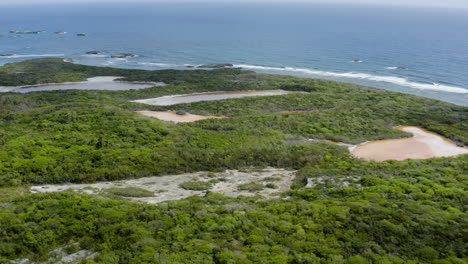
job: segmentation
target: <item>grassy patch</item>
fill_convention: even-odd
[[[127,187],[123,188],[113,188],[105,189],[104,191],[111,194],[119,196],[128,197],[153,197],[154,193],[150,191],[141,188],[133,187]]]
[[[256,191],[260,191],[264,189],[265,187],[264,185],[259,183],[252,182],[250,183],[249,183],[238,185],[238,189],[242,191],[252,191],[250,192]]]
[[[267,177],[263,178],[263,181],[268,182],[282,181],[281,180],[283,179],[280,177]]]
[[[179,186],[184,189],[188,190],[201,191],[208,190],[212,188],[212,184],[210,182],[196,181],[188,181],[190,182],[185,182],[180,184]]]

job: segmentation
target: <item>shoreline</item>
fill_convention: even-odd
[[[381,73],[376,73],[350,70],[341,72],[335,71],[320,70],[314,68],[283,66],[261,66],[253,64],[237,64],[233,63],[233,67],[225,67],[225,69],[230,69],[239,68],[242,70],[275,75],[290,76],[339,82],[357,85],[417,96],[436,100],[461,106],[468,106],[468,88],[466,88],[452,84],[446,84],[442,81],[436,82],[413,81],[404,76]],[[186,67],[190,65],[196,66],[196,64],[173,64],[136,61],[137,69],[141,69],[150,71],[171,69],[176,70],[194,70]],[[19,88],[30,88],[45,85],[72,84],[81,82],[69,82],[65,83],[49,83],[14,87],[8,86],[0,86],[0,92],[11,92]],[[127,69],[134,69],[129,65],[109,65],[104,62],[95,61],[90,63],[80,62],[75,62],[78,64],[101,67],[111,67]],[[157,68],[145,66],[149,64],[165,65]],[[194,68],[197,70],[215,70],[213,69],[204,69]],[[80,59],[72,57],[78,61]]]

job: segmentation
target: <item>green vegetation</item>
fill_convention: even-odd
[[[104,189],[105,192],[115,195],[119,196],[128,197],[153,197],[154,193],[150,191],[141,188],[135,187],[126,187],[122,188],[112,188]]]
[[[196,181],[189,181],[180,184],[180,187],[187,190],[202,191],[208,190],[212,188],[212,182]]]
[[[267,177],[263,178],[263,181],[270,182],[281,181],[281,177]]]
[[[259,191],[263,190],[265,187],[263,184],[254,182],[249,183],[241,184],[238,187],[239,190],[244,191],[248,191],[252,192]]]
[[[0,97],[0,264],[23,257],[40,263],[50,260],[50,252],[63,247],[71,252],[85,249],[98,255],[81,263],[316,263],[414,263],[455,264],[468,262],[468,214],[468,155],[450,158],[381,162],[367,162],[353,158],[346,148],[328,143],[303,140],[309,138],[355,143],[378,139],[404,137],[409,134],[393,129],[394,125],[418,125],[453,139],[460,145],[468,144],[468,108],[438,101],[350,84],[294,77],[259,74],[235,69],[174,71],[150,71],[102,68],[66,63],[59,59],[40,59],[0,66],[0,85],[18,85],[82,80],[94,76],[123,76],[128,80],[166,82],[167,86],[128,91],[60,91],[23,94],[4,93]],[[30,194],[27,187],[31,184],[92,182],[201,171],[207,171],[208,182],[186,180],[182,188],[208,190],[211,185],[223,180],[214,173],[228,169],[253,169],[269,167],[297,169],[292,190],[282,195],[288,199],[266,200],[261,196],[232,198],[209,192],[204,196],[152,205],[133,203],[108,196],[100,198],[68,191],[60,193]],[[306,92],[277,96],[244,98],[169,106],[151,106],[128,102],[130,100],[185,93],[211,91],[256,90],[281,89]],[[137,115],[134,110],[171,110],[197,114],[224,115],[230,118],[175,124]],[[114,188],[105,190],[119,196],[133,197],[152,196],[151,192],[133,188]],[[238,187],[247,190],[275,188],[275,176]],[[315,184],[305,189],[309,178]]]

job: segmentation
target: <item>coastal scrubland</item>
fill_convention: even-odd
[[[351,84],[287,76],[261,74],[237,69],[148,71],[94,67],[65,62],[61,59],[38,59],[0,66],[0,85],[25,85],[53,82],[77,81],[96,76],[120,76],[129,81],[165,82],[166,86],[126,91],[59,91],[0,94],[0,263],[26,258],[35,262],[52,261],[50,252],[63,247],[69,254],[82,250],[97,253],[92,259],[82,259],[80,263],[464,263],[468,262],[467,239],[468,155],[424,160],[369,162],[352,157],[346,147],[309,139],[324,139],[355,144],[372,140],[412,136],[393,127],[400,125],[420,126],[451,139],[461,146],[468,144],[468,108],[430,99]],[[297,170],[291,191],[283,193],[281,198],[273,200],[258,196],[233,198],[207,191],[205,196],[149,205],[70,192],[30,194],[28,188],[31,184],[86,183],[203,171],[274,167]],[[274,89],[303,92],[276,96],[243,98],[166,106],[150,106],[129,101],[167,95],[214,91],[266,90]],[[178,111],[192,114],[224,116],[229,118],[203,120],[191,123],[173,123],[142,116],[134,111]],[[113,192],[143,195],[141,190],[118,189]]]

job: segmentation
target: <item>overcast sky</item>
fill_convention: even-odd
[[[294,2],[313,3],[339,3],[362,4],[370,4],[375,5],[376,3],[380,4],[393,5],[420,6],[425,7],[438,7],[461,8],[468,8],[468,0],[0,0],[0,4],[8,5],[27,4],[62,3],[84,3],[88,2],[92,3],[121,2],[130,2],[134,3],[141,2],[188,2],[192,3],[201,2],[261,2],[266,3],[271,2],[290,3]]]

